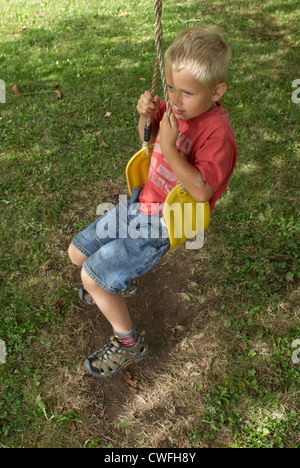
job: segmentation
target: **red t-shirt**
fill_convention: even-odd
[[[215,109],[187,121],[178,120],[179,128],[179,136],[176,145],[183,157],[201,172],[203,180],[213,189],[214,193],[209,202],[211,212],[213,212],[217,200],[227,188],[237,160],[237,147],[227,111],[223,108],[222,103],[218,101]],[[139,210],[143,213],[155,214],[162,212],[163,204],[168,194],[177,184],[177,178],[160,150],[160,132],[158,131],[146,183],[142,190],[140,197],[141,206]],[[166,110],[165,101],[161,101],[160,107],[155,116],[155,121],[160,122]]]

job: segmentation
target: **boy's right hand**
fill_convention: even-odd
[[[137,105],[137,110],[142,117],[146,118],[150,115],[153,119],[155,114],[159,108],[160,104],[160,100],[158,96],[156,95],[153,97],[150,92],[151,91],[147,90],[141,95]]]

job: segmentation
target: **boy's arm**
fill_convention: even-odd
[[[178,124],[175,116],[171,113],[171,127],[170,125],[168,117],[166,112],[160,124],[160,147],[165,158],[168,162],[175,175],[185,188],[193,197],[198,202],[203,203],[209,200],[214,193],[214,190],[203,180],[201,172],[182,157],[177,148],[176,143],[178,136]]]
[[[202,203],[206,202],[211,198],[215,191],[203,180],[201,172],[195,167],[183,158],[179,152],[177,148],[171,148],[163,153],[165,158],[168,162],[175,175],[184,187],[193,197],[197,202]]]

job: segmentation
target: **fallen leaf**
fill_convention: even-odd
[[[61,298],[56,298],[58,299],[54,299],[51,304],[51,308],[52,307],[63,304],[64,302],[65,304],[65,299]]]
[[[103,140],[102,139],[101,144],[102,146],[106,148],[110,146]]]
[[[132,392],[136,393],[137,391],[138,382],[135,378],[134,380],[132,376],[127,370],[125,377],[125,382],[127,386]]]
[[[126,12],[121,12],[116,16],[120,17],[124,17],[128,15],[128,13]]]
[[[101,411],[99,415],[99,418],[102,419],[103,418],[107,408],[109,407],[107,406],[105,406]]]
[[[12,91],[13,91],[15,95],[20,95],[21,93],[19,90],[17,85],[16,84],[12,87]]]
[[[60,100],[62,99],[62,95],[60,91],[59,90],[55,90],[55,92],[59,101]]]
[[[53,307],[55,307],[55,314],[58,315],[61,311],[61,306],[64,302],[65,304],[65,299],[61,298],[58,298],[54,300],[53,301],[50,306]]]
[[[142,81],[146,81],[146,79],[142,77],[138,80]]]
[[[106,112],[104,115],[105,118],[110,118],[112,114],[112,112]]]
[[[201,363],[197,363],[197,367],[201,369],[203,369],[206,365],[207,364],[203,362]]]

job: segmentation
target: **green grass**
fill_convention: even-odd
[[[61,414],[53,413],[54,404],[40,392],[50,367],[71,369],[77,365],[64,357],[60,347],[55,351],[57,331],[65,329],[69,310],[77,297],[66,251],[70,238],[89,222],[102,195],[109,202],[111,193],[103,194],[103,187],[111,180],[123,187],[126,162],[141,147],[137,131],[136,103],[140,94],[151,85],[155,54],[152,1],[68,1],[0,0],[1,9],[0,40],[0,77],[7,85],[7,103],[0,105],[0,250],[1,315],[0,336],[7,345],[7,363],[0,366],[0,445],[7,447],[52,446],[84,446],[72,429],[72,424],[84,425],[72,407],[65,407]],[[192,446],[275,447],[299,447],[299,364],[292,362],[292,342],[300,338],[299,315],[299,129],[300,106],[292,102],[292,82],[299,77],[299,17],[293,1],[239,1],[175,2],[164,1],[163,23],[165,48],[184,26],[179,20],[202,18],[205,23],[219,26],[232,49],[233,56],[228,79],[228,91],[222,101],[229,113],[239,149],[239,160],[229,188],[215,210],[204,251],[195,254],[195,266],[204,257],[208,262],[209,287],[194,277],[198,289],[190,297],[214,293],[214,307],[208,319],[220,341],[222,356],[206,382],[196,382],[196,393],[205,407],[202,419],[191,421],[188,437]],[[23,94],[60,89],[63,99],[59,101],[55,93],[16,96],[11,89],[16,83]],[[58,309],[52,301],[60,298],[64,300]],[[128,14],[119,18],[120,11]]]

